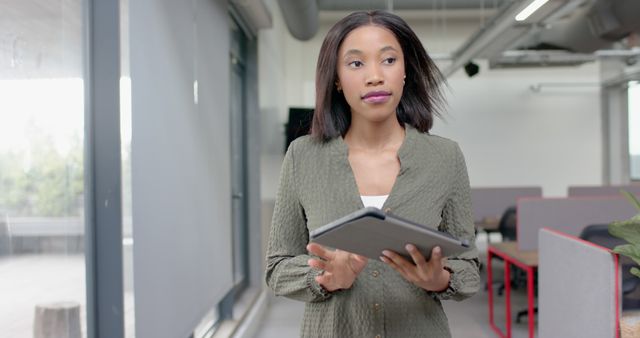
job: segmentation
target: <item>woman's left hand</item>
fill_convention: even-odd
[[[409,263],[405,258],[394,252],[385,249],[380,259],[402,275],[404,279],[426,290],[437,292],[444,291],[448,287],[450,279],[450,272],[443,268],[447,258],[442,257],[441,251],[439,247],[434,247],[431,254],[431,258],[427,261],[414,245],[409,244],[405,246],[414,261]]]

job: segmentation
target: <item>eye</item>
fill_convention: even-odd
[[[363,63],[361,61],[355,60],[356,61],[349,62],[348,65],[349,67],[354,68],[359,68],[363,66]]]
[[[396,59],[397,58],[385,58],[387,59],[383,60],[383,64],[390,65],[395,63]]]

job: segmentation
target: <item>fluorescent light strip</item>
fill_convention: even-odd
[[[518,14],[515,18],[516,21],[523,21],[525,20],[532,14],[549,1],[550,0],[535,0]]]

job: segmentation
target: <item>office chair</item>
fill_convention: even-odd
[[[636,265],[631,258],[620,255],[620,264],[622,271],[622,286],[623,300],[622,302],[624,310],[640,308],[640,300],[637,296],[633,298],[634,291],[638,290],[639,292],[640,279],[630,273],[630,268]],[[617,246],[623,244],[628,244],[625,240],[612,236],[608,231],[608,224],[594,224],[586,227],[581,231],[580,238],[582,239],[607,248],[612,249]]]
[[[498,229],[502,237],[502,241],[515,241],[517,238],[516,234],[517,230],[516,226],[517,220],[517,211],[516,206],[509,206],[503,213],[500,219]]]
[[[510,206],[503,212],[500,218],[498,225],[498,231],[501,235],[503,241],[512,241],[516,239],[516,206]],[[492,283],[500,285],[497,292],[499,296],[502,296],[505,287],[504,282],[495,281]],[[493,259],[502,260],[502,258],[498,256],[494,256]],[[490,286],[487,284],[485,284],[485,290],[487,290]]]
[[[517,230],[516,226],[517,220],[517,211],[516,206],[509,206],[503,213],[500,219],[498,229],[502,237],[502,241],[515,241],[517,238]],[[511,284],[513,288],[526,287],[526,272],[520,269],[516,266],[512,266],[512,271]],[[502,282],[498,290],[498,295],[502,295],[505,288],[504,282]],[[498,259],[502,258],[496,257]]]

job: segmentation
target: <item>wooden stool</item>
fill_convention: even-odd
[[[34,330],[34,338],[82,338],[80,322],[80,304],[75,302],[57,302],[53,303],[37,305],[35,309]]]

